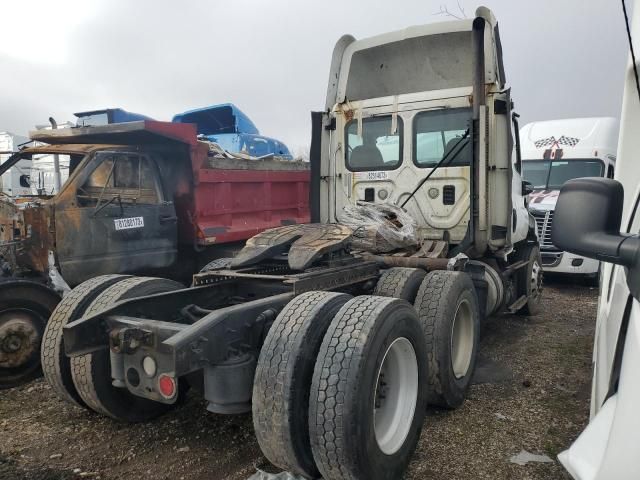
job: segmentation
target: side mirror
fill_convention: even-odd
[[[533,193],[534,189],[533,184],[532,184],[528,181],[524,180],[523,182],[522,180],[522,194],[523,196],[527,196],[532,193]]]
[[[30,176],[28,175],[20,175],[19,180],[20,185],[25,188],[29,188],[31,186],[30,181]]]
[[[561,189],[555,210],[552,228],[552,243],[560,249],[588,257],[625,266],[629,268],[639,265],[640,255],[640,236],[620,233],[624,194],[622,185],[613,179],[599,178],[579,178],[566,182]]]

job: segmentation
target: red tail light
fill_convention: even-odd
[[[168,399],[173,397],[176,393],[177,388],[176,387],[176,380],[172,377],[165,374],[161,374],[158,379],[158,384],[159,390],[162,396]]]

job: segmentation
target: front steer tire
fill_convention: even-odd
[[[414,308],[404,300],[372,296],[360,296],[346,303],[336,315],[325,336],[316,362],[310,394],[309,425],[311,444],[316,465],[326,480],[373,480],[402,478],[420,436],[426,410],[427,376],[426,347],[422,329]]]
[[[77,286],[63,298],[53,311],[47,324],[43,337],[41,349],[41,363],[45,378],[56,395],[64,401],[78,407],[87,407],[78,393],[73,382],[71,370],[71,359],[66,356],[64,348],[63,329],[65,325],[82,317],[87,308],[99,294],[114,284],[129,277],[125,275],[102,275],[86,281]]]
[[[131,423],[144,422],[155,418],[172,409],[174,405],[170,405],[154,401],[133,395],[125,388],[113,387],[112,382],[110,355],[109,348],[91,353],[71,358],[73,382],[82,401],[91,409],[96,412],[122,422]],[[182,284],[171,280],[147,277],[131,277],[110,287],[97,297],[86,310],[85,315],[95,314],[119,301],[132,298],[173,291],[184,288]]]
[[[518,295],[527,295],[527,303],[516,312],[519,315],[527,315],[534,316],[540,314],[542,310],[542,302],[543,274],[541,254],[539,244],[535,244],[525,245],[518,254],[518,260],[528,260],[527,266],[522,268],[516,273],[518,289]]]
[[[290,472],[313,478],[319,477],[319,473],[314,461],[310,445],[308,419],[309,394],[316,358],[326,331],[338,310],[353,297],[346,294],[322,291],[303,293],[290,301],[280,313],[271,327],[260,353],[254,381],[252,410],[255,433],[262,452],[275,465]]]
[[[429,388],[428,403],[435,406],[450,409],[459,407],[463,402],[472,379],[476,364],[480,327],[480,317],[477,297],[472,279],[464,272],[440,271],[433,271],[428,274],[423,281],[416,298],[415,307],[423,326],[427,345],[429,368]]]

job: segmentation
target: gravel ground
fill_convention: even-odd
[[[430,411],[406,479],[569,479],[555,457],[572,442],[588,421],[592,342],[597,301],[597,289],[555,283],[546,287],[544,294],[544,312],[536,317],[500,316],[485,321],[476,380],[463,407],[455,411]],[[201,400],[192,395],[185,405],[170,414],[145,425],[123,425],[70,406],[57,399],[44,381],[40,380],[19,388],[0,392],[0,479],[32,480],[119,479],[143,478],[185,480],[247,479],[258,468],[275,471],[261,454],[254,437],[250,415],[227,417],[207,413]],[[523,449],[531,453],[549,455],[554,463],[530,463],[521,467],[508,460]]]

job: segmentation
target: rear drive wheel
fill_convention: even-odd
[[[114,284],[127,278],[125,275],[103,275],[88,280],[77,286],[63,298],[51,315],[43,336],[41,355],[41,362],[45,378],[59,398],[77,406],[86,407],[78,393],[73,382],[71,370],[71,359],[66,356],[64,348],[63,329],[67,323],[81,318],[87,308],[99,294]]]
[[[105,349],[88,354],[71,358],[73,382],[81,398],[88,407],[97,412],[117,420],[130,423],[147,421],[156,417],[171,409],[173,405],[164,404],[133,395],[125,388],[113,387],[112,382],[110,355],[109,350]],[[131,298],[172,291],[184,288],[182,284],[171,280],[145,277],[132,277],[115,284],[107,289],[95,299],[87,309],[85,315],[96,313],[119,301]]]
[[[253,418],[256,437],[263,453],[274,465],[294,473],[314,478],[320,476],[311,453],[308,418],[309,394],[316,357],[326,331],[338,310],[352,297],[346,294],[320,291],[305,293],[291,300],[278,316],[269,331],[261,351],[255,375],[253,394]]]
[[[429,404],[445,408],[458,408],[463,402],[475,369],[480,327],[478,302],[472,279],[463,272],[433,271],[426,276],[417,295],[415,306],[423,326],[427,344],[429,368]]]
[[[393,479],[402,477],[419,438],[425,414],[427,372],[426,347],[423,332],[414,308],[406,301],[375,296],[361,296],[347,302],[336,315],[325,336],[316,362],[310,394],[309,425],[312,450],[317,466],[325,479]]]
[[[541,255],[539,246],[538,244],[525,246],[518,259],[528,260],[528,266],[521,268],[517,275],[519,295],[527,295],[527,303],[516,312],[520,315],[537,315],[541,312],[543,272]]]
[[[397,298],[406,300],[411,303],[414,301],[420,285],[426,274],[424,270],[415,268],[393,267],[383,271],[377,283],[373,293],[375,295]]]
[[[28,281],[8,281],[0,285],[0,389],[10,388],[21,385],[38,377],[42,372],[40,362],[40,347],[42,338],[49,316],[60,300],[60,296],[44,285]]]

